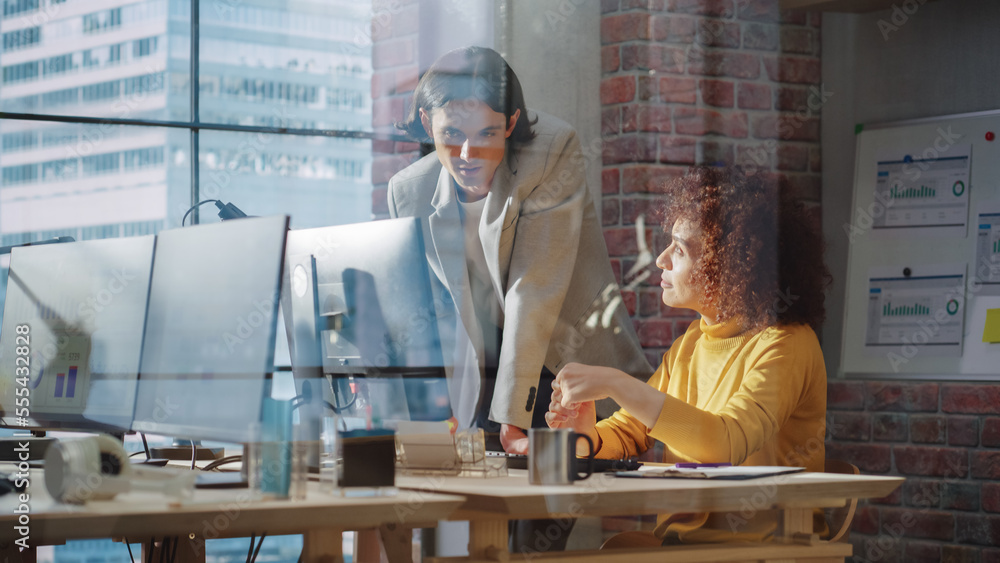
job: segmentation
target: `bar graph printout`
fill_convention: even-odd
[[[884,213],[873,213],[873,231],[885,234],[908,229],[919,229],[936,235],[945,234],[959,236],[966,236],[969,204],[971,145],[952,145],[940,151],[933,147],[911,152],[894,151],[880,156],[877,166],[877,177],[875,198],[885,209]]]
[[[909,359],[918,354],[933,356],[961,356],[963,342],[965,283],[965,264],[951,265],[924,265],[913,269],[902,266],[872,268],[869,273],[869,291],[865,348],[868,355],[886,355],[891,361]]]
[[[981,204],[978,209],[977,218],[976,258],[972,273],[979,289],[979,295],[1000,295],[1000,202],[995,201]]]

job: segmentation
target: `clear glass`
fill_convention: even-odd
[[[220,1],[202,4],[200,12],[200,118],[201,122],[310,129],[371,130],[370,84],[372,72],[371,45],[355,45],[351,40],[357,31],[371,25],[369,4],[348,0],[307,0],[298,2],[245,3]]]
[[[188,120],[190,116],[190,86],[188,76],[190,60],[190,1],[144,0],[127,4],[106,0],[88,1],[87,10],[81,14],[78,3],[41,0],[37,9],[4,18],[4,33],[12,33],[0,58],[3,68],[0,102],[1,111],[130,119]]]
[[[372,215],[371,142],[367,140],[343,139],[315,136],[298,136],[263,133],[240,133],[205,131],[200,135],[199,169],[200,183],[199,200],[216,199],[233,204],[249,215],[287,214],[291,216],[291,226],[297,229],[368,221]],[[201,223],[217,221],[215,207],[206,205],[201,207],[200,218]]]

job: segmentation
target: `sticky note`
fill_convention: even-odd
[[[994,309],[989,309],[988,308],[983,336],[983,342],[994,343],[1000,342],[1000,308],[996,308]]]

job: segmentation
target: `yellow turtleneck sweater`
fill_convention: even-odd
[[[648,428],[623,409],[596,425],[600,440],[597,457],[618,459],[643,453],[655,438],[666,445],[665,461],[730,462],[735,465],[781,465],[805,467],[807,471],[823,471],[825,459],[826,370],[817,337],[811,327],[800,325],[771,327],[756,333],[742,332],[736,321],[709,326],[702,320],[691,324],[683,336],[675,341],[648,383],[668,396],[653,428]],[[750,514],[661,515],[655,534],[661,537],[671,536],[686,542],[768,539],[777,525],[773,515],[757,509]],[[817,519],[817,530],[825,526]]]

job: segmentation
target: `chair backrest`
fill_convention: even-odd
[[[851,498],[846,506],[827,510],[826,513],[831,533],[830,542],[847,542],[850,527],[857,509],[858,498]],[[828,473],[859,475],[861,471],[854,465],[840,460],[826,459],[824,471]]]

